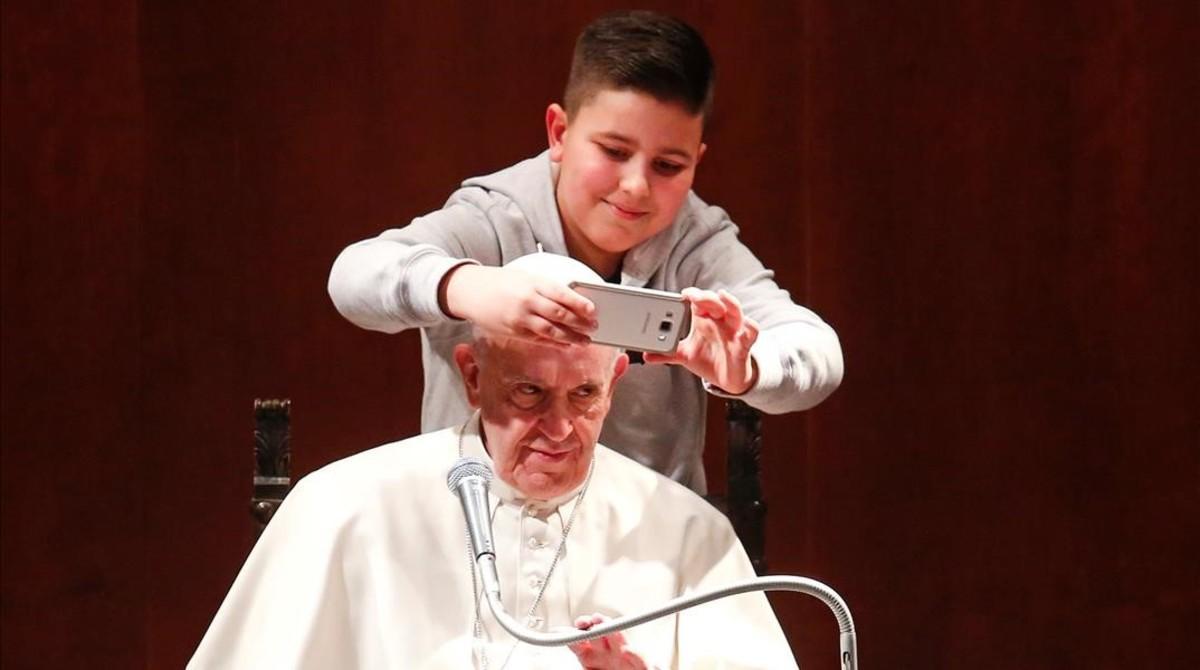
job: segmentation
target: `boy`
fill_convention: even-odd
[[[329,291],[339,311],[358,326],[388,332],[421,327],[425,380],[421,430],[428,432],[464,422],[471,412],[455,378],[453,347],[469,339],[471,323],[500,334],[564,346],[584,342],[594,326],[594,306],[567,287],[501,266],[513,259],[539,250],[576,257],[611,282],[684,293],[692,307],[693,329],[674,355],[645,354],[644,365],[633,365],[615,399],[601,441],[624,448],[625,454],[702,493],[706,492],[702,460],[707,392],[741,399],[764,412],[779,413],[811,408],[833,392],[842,377],[841,349],[834,331],[811,311],[794,304],[754,255],[737,240],[737,229],[722,209],[708,206],[689,190],[705,147],[701,132],[712,101],[713,63],[701,36],[682,21],[647,12],[628,12],[605,16],[586,27],[577,42],[563,104],[547,108],[548,151],[492,175],[467,180],[440,210],[343,250],[330,272]]]

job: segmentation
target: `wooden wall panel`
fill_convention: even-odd
[[[845,387],[815,411],[765,420],[771,566],[825,580],[845,594],[858,620],[865,667],[1111,667],[1186,660],[1182,624],[1195,614],[1197,550],[1196,289],[1197,15],[1190,3],[964,4],[808,3],[652,3],[689,19],[706,34],[719,65],[717,107],[697,185],[701,196],[728,209],[778,280],[837,327],[848,358]],[[247,551],[252,398],[291,396],[297,472],[417,430],[420,388],[417,336],[362,332],[338,317],[324,292],[328,266],[341,247],[438,206],[458,182],[542,150],[544,106],[559,97],[574,33],[609,3],[444,3],[435,7],[376,1],[341,6],[325,3],[227,3],[4,8],[3,663],[10,667],[82,665],[179,667],[191,653]],[[806,668],[835,668],[836,629],[827,611],[797,595],[771,597]]]
[[[1169,664],[1186,657],[1182,624],[1195,611],[1197,510],[1196,313],[1197,203],[1181,186],[1196,179],[1196,95],[1196,62],[1183,53],[1196,28],[1194,7],[1115,2],[1099,5],[967,4],[908,15],[878,6],[826,4],[808,19],[808,78],[811,293],[839,328],[847,353],[847,383],[813,418],[806,507],[812,569],[843,585],[864,629],[864,659],[936,667],[1116,667]]]
[[[137,43],[137,11],[133,3],[73,8],[38,3],[19,8],[6,2],[3,9],[3,333],[2,580],[3,646],[0,662],[4,667],[68,667],[93,663],[129,668],[143,663],[146,636],[143,614],[147,599],[144,566],[147,542],[142,521],[146,506],[144,463],[139,458],[139,302],[144,274],[140,258],[143,122]]]

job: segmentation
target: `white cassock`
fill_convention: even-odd
[[[288,496],[251,553],[191,661],[188,668],[482,668],[485,654],[489,668],[578,668],[578,661],[566,647],[541,648],[519,643],[499,627],[481,596],[477,631],[470,556],[460,502],[446,487],[446,475],[461,451],[490,462],[479,438],[477,418],[464,429],[448,429],[372,449],[329,465],[303,478]],[[598,444],[592,478],[581,501],[575,491],[555,501],[529,501],[497,479],[491,485],[492,520],[503,599],[508,613],[543,631],[569,628],[578,616],[599,613],[612,617],[645,612],[676,596],[708,590],[755,575],[727,519],[692,491]],[[759,592],[719,600],[624,631],[629,644],[654,668],[795,668],[797,663],[765,597]],[[562,556],[546,580],[564,529],[578,503]]]

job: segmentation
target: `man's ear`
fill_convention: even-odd
[[[480,407],[480,370],[476,350],[472,344],[460,343],[454,349],[453,354],[454,360],[460,372],[466,393],[467,399],[471,407],[476,409]]]
[[[629,365],[629,358],[627,354],[623,352],[618,355],[617,359],[614,363],[613,374],[609,386],[609,396],[611,397],[615,389],[617,383],[627,370]]]
[[[567,112],[558,103],[553,103],[548,106],[546,113],[546,125],[550,155],[551,160],[557,162],[561,161],[565,147],[564,142],[568,124]]]
[[[699,146],[699,148],[696,159],[696,165],[698,166],[705,153],[707,149],[707,145],[702,142]]]

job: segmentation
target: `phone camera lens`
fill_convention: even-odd
[[[672,326],[672,322],[668,320],[663,320],[660,324],[659,328],[660,332],[665,333],[670,331]]]

